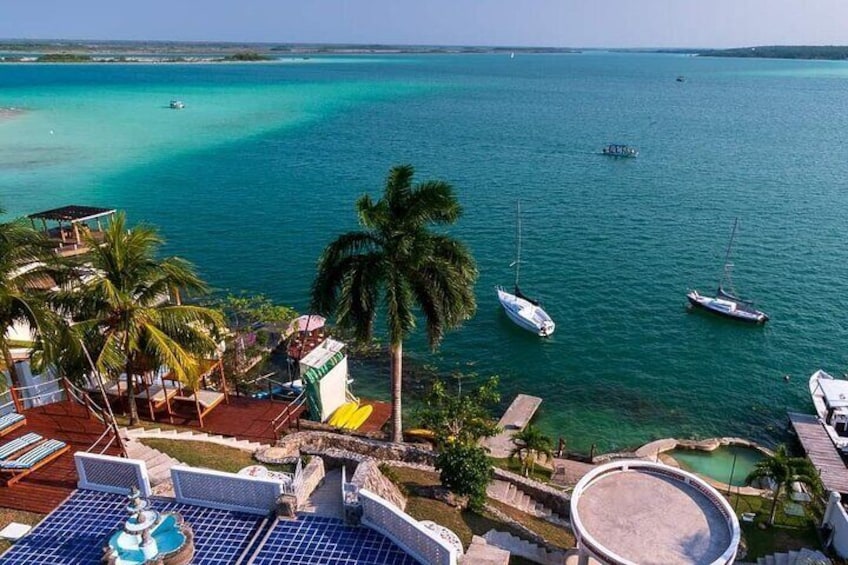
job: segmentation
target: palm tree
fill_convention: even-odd
[[[414,168],[410,165],[399,165],[390,170],[381,200],[373,201],[367,194],[360,197],[355,205],[363,231],[346,232],[327,246],[319,260],[316,278],[312,288],[312,308],[324,314],[335,312],[339,325],[352,329],[359,340],[370,339],[379,302],[382,297],[390,344],[392,401],[392,441],[402,442],[401,400],[403,343],[416,324],[415,307],[419,308],[424,318],[430,347],[435,350],[447,329],[455,328],[473,315],[476,309],[474,286],[477,275],[476,265],[466,246],[450,236],[432,231],[430,226],[454,224],[463,213],[450,185],[443,181],[434,180],[413,185]]]
[[[543,434],[539,429],[529,424],[527,427],[513,435],[512,440],[515,445],[509,455],[509,459],[513,460],[517,457],[522,462],[524,475],[528,476],[529,472],[535,471],[535,462],[543,455],[546,461],[550,461],[553,457],[553,444],[551,438]]]
[[[84,258],[93,275],[64,290],[58,302],[75,305],[77,321],[73,328],[81,338],[95,332],[101,337],[93,348],[94,361],[99,371],[117,375],[126,373],[131,425],[138,420],[132,374],[165,364],[180,381],[191,385],[196,384],[200,356],[211,354],[216,349],[213,333],[224,324],[221,315],[214,310],[194,305],[171,305],[166,298],[177,289],[204,293],[207,288],[189,263],[179,258],[156,259],[157,250],[163,242],[154,228],[142,225],[127,229],[124,215],[120,213],[106,229],[102,243],[88,241],[91,252]]]
[[[46,306],[42,289],[48,264],[54,257],[44,237],[25,223],[20,221],[0,223],[0,352],[2,356],[3,365],[8,369],[13,386],[18,384],[18,375],[11,354],[11,342],[8,332],[13,326],[30,327],[36,334],[51,321],[51,312]]]
[[[754,480],[763,478],[772,479],[776,484],[772,500],[769,521],[770,526],[774,524],[778,498],[782,489],[791,490],[791,484],[797,481],[809,486],[818,492],[820,483],[816,469],[808,459],[803,457],[790,457],[787,453],[785,446],[781,445],[775,450],[774,455],[758,462],[746,478],[746,484],[750,484]]]

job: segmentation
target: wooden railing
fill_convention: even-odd
[[[283,431],[290,427],[292,419],[299,417],[300,410],[306,402],[306,395],[303,391],[299,396],[285,406],[278,416],[273,419],[271,423],[274,433],[276,439],[279,440]]]

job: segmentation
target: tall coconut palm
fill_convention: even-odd
[[[776,485],[773,496],[769,520],[770,525],[774,524],[778,498],[783,490],[790,491],[792,482],[798,482],[808,485],[815,491],[819,490],[820,482],[815,468],[808,458],[802,457],[790,457],[787,453],[785,446],[781,445],[775,450],[774,455],[756,463],[754,468],[746,478],[747,485],[757,479],[772,479]]]
[[[3,364],[9,372],[13,385],[18,384],[18,377],[11,353],[11,344],[8,332],[13,326],[28,327],[36,333],[47,325],[51,318],[51,311],[46,307],[42,288],[48,263],[56,256],[51,253],[44,237],[25,223],[20,221],[0,223],[0,348]],[[0,382],[0,387],[5,386],[5,382]]]
[[[431,227],[449,225],[457,221],[462,211],[451,186],[443,181],[428,181],[413,185],[414,168],[409,165],[399,165],[390,170],[381,199],[374,201],[367,194],[357,199],[356,208],[362,230],[345,233],[327,246],[319,260],[316,278],[312,288],[312,307],[323,314],[335,313],[339,325],[353,329],[358,339],[370,339],[381,298],[388,331],[391,359],[392,441],[402,442],[401,400],[403,343],[416,325],[416,306],[423,315],[431,350],[438,346],[446,330],[457,327],[476,312],[474,285],[477,275],[476,265],[468,249],[459,241],[445,234],[432,231]]]
[[[538,459],[544,456],[546,461],[550,461],[553,456],[553,444],[551,438],[543,434],[539,429],[529,424],[527,427],[513,435],[512,439],[514,446],[509,455],[509,459],[514,459],[517,457],[522,464],[524,475],[527,476],[531,471],[535,471],[535,464]]]
[[[92,352],[98,370],[112,374],[126,373],[131,425],[138,420],[132,375],[165,364],[181,382],[195,383],[199,368],[198,359],[215,351],[214,330],[224,324],[220,314],[208,308],[186,304],[172,305],[166,299],[175,288],[195,292],[205,292],[207,287],[190,264],[179,258],[156,259],[157,251],[163,242],[154,228],[142,225],[127,229],[124,215],[120,213],[106,229],[102,243],[89,241],[90,253],[84,257],[91,274],[65,290],[60,302],[74,305],[77,319],[74,328],[80,337],[96,332],[101,337]]]

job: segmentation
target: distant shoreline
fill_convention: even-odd
[[[450,46],[363,44],[308,44],[150,41],[0,40],[0,63],[187,63],[272,62],[288,58],[307,59],[314,56],[353,55],[492,54],[574,54],[586,51],[608,51],[622,53],[657,53],[715,57],[820,60],[848,60],[848,46],[758,46],[723,49],[688,48],[587,48],[484,46]]]
[[[338,44],[334,45],[312,44],[226,43],[204,42],[129,42],[122,41],[106,42],[74,41],[28,41],[0,40],[0,62],[13,63],[203,63],[275,61],[287,57],[304,58],[327,55],[464,54],[483,53],[505,54],[516,53],[578,53],[579,51],[568,48],[526,47],[423,46],[371,45]]]

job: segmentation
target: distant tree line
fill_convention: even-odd
[[[824,60],[843,60],[848,59],[848,46],[757,46],[751,47],[716,50],[704,50],[696,52],[699,56],[726,57],[767,58]]]

